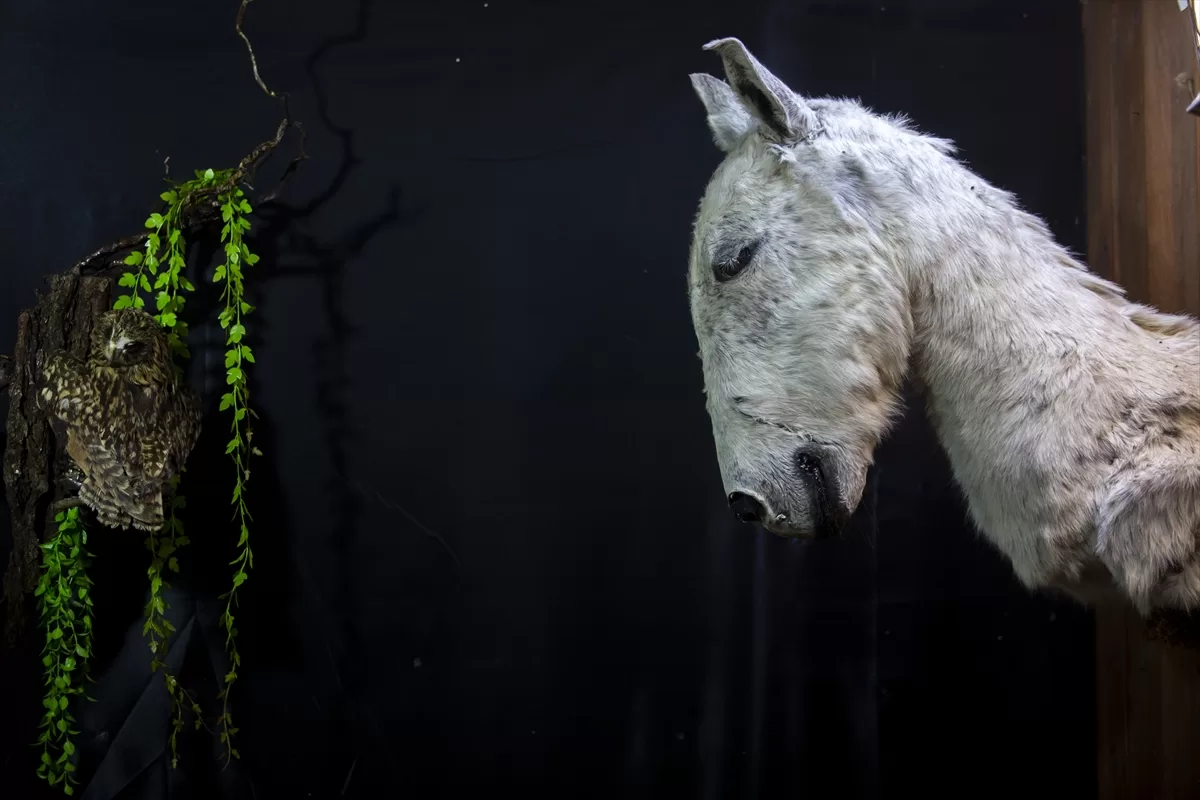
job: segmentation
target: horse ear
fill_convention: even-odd
[[[738,141],[754,128],[755,122],[735,93],[726,82],[707,74],[697,73],[690,76],[693,88],[707,111],[707,122],[717,146],[722,152],[728,153],[737,145]]]
[[[735,38],[723,38],[704,45],[704,50],[714,50],[721,56],[730,86],[741,102],[758,120],[767,135],[782,144],[792,144],[807,137],[817,129],[816,115],[807,104],[754,58],[741,41]]]

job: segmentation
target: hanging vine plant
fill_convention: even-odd
[[[303,129],[292,121],[283,95],[284,118],[271,139],[261,144],[232,168],[196,170],[192,179],[172,182],[160,196],[162,207],[145,220],[143,231],[100,248],[63,275],[50,277],[50,291],[19,318],[17,344],[13,357],[0,356],[0,385],[11,393],[3,477],[14,521],[14,551],[4,580],[9,643],[14,642],[23,626],[24,597],[34,594],[46,643],[40,660],[46,672],[38,776],[72,796],[77,785],[72,704],[86,698],[93,614],[88,543],[89,505],[78,498],[80,467],[53,437],[39,401],[41,353],[86,354],[91,329],[107,308],[148,313],[162,330],[172,357],[188,359],[187,300],[195,287],[186,275],[189,238],[219,226],[222,255],[209,280],[220,288],[219,324],[224,334],[226,390],[217,402],[230,427],[225,451],[231,469],[231,533],[236,535],[236,552],[220,619],[229,664],[217,697],[221,707],[212,718],[227,760],[239,757],[229,699],[241,665],[235,622],[239,588],[247,581],[253,567],[248,489],[251,457],[263,455],[253,444],[250,374],[256,357],[245,339],[254,308],[246,300],[245,279],[258,260],[246,240],[255,208],[274,201],[299,163],[305,159]],[[202,707],[166,665],[166,653],[175,628],[168,619],[164,592],[188,542],[184,524],[186,482],[176,473],[163,491],[161,525],[144,526],[150,559],[143,634],[149,642],[151,671],[161,674],[172,704],[168,737],[172,768],[178,764],[178,737],[189,713],[196,728],[208,725]],[[290,127],[300,131],[299,149],[275,187],[252,203],[247,193],[250,178],[282,141]],[[234,29],[246,44],[255,81],[269,97],[276,97],[260,77],[254,51],[241,26],[249,0],[240,0]]]

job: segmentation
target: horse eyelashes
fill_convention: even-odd
[[[742,247],[734,258],[724,261],[715,263],[713,267],[714,275],[718,282],[725,282],[731,280],[743,271],[751,262],[759,247],[759,241],[754,241]]]

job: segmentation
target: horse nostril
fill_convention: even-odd
[[[765,512],[761,503],[752,497],[741,492],[734,492],[729,495],[729,504],[735,516],[743,523],[760,523]]]

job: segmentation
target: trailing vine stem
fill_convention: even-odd
[[[219,323],[226,332],[225,368],[228,391],[221,398],[219,411],[231,411],[231,438],[225,450],[235,465],[235,482],[231,502],[234,508],[233,519],[239,526],[238,554],[230,563],[234,566],[233,587],[221,597],[227,601],[220,621],[226,632],[226,648],[230,661],[223,688],[218,696],[222,702],[222,711],[217,721],[221,729],[220,738],[226,749],[226,763],[241,756],[233,745],[233,737],[239,730],[233,725],[229,704],[229,693],[238,676],[241,660],[236,641],[237,632],[233,610],[237,606],[237,589],[246,581],[253,564],[253,554],[249,540],[249,525],[253,520],[245,501],[245,486],[250,477],[249,456],[262,454],[252,444],[251,418],[256,416],[249,405],[249,392],[245,365],[255,361],[251,348],[243,342],[246,332],[242,318],[254,310],[245,300],[243,266],[253,266],[260,258],[249,249],[243,238],[251,226],[247,217],[253,211],[241,188],[234,188],[221,196],[222,221],[221,240],[224,244],[225,261],[214,270],[213,281],[225,284],[221,296],[224,306],[219,316]]]
[[[92,646],[92,599],[89,593],[92,583],[86,572],[92,554],[86,551],[87,532],[82,525],[77,506],[56,514],[57,530],[52,538],[41,545],[43,556],[41,577],[35,592],[46,639],[42,662],[46,670],[44,706],[46,710],[40,725],[43,730],[38,739],[42,752],[37,774],[51,786],[60,785],[67,796],[73,795],[78,782],[71,758],[76,750],[73,737],[79,733],[70,727],[75,721],[69,710],[71,696],[86,697],[84,687]]]
[[[229,693],[242,661],[237,648],[234,609],[237,605],[237,592],[253,566],[253,554],[249,541],[250,513],[243,493],[250,476],[249,458],[262,453],[251,445],[253,435],[246,369],[254,360],[253,350],[244,341],[246,330],[242,319],[254,309],[245,299],[243,266],[252,266],[259,260],[244,241],[252,208],[242,189],[234,185],[218,193],[223,225],[220,237],[224,247],[224,261],[215,268],[212,281],[224,284],[221,297],[224,306],[217,319],[226,336],[225,368],[228,391],[221,397],[220,411],[231,410],[231,438],[225,450],[235,465],[235,482],[231,501],[239,533],[232,588],[221,597],[226,603],[221,618],[230,665],[218,697],[223,704],[217,722],[228,759],[241,757],[232,741],[237,732],[229,706]],[[147,302],[142,293],[154,293],[155,318],[167,331],[173,351],[187,358],[187,326],[179,316],[186,302],[183,292],[195,289],[183,274],[186,265],[186,244],[182,227],[184,210],[197,194],[211,192],[213,187],[225,187],[236,170],[196,171],[194,180],[178,183],[159,197],[167,204],[165,211],[152,213],[144,223],[149,232],[143,251],[134,251],[124,261],[132,270],[123,274],[117,283],[131,291],[117,298],[114,308],[143,308]],[[148,571],[150,593],[143,632],[150,637],[153,670],[161,670],[172,699],[171,749],[173,766],[177,761],[176,735],[182,728],[184,706],[195,712],[200,726],[199,706],[167,671],[162,657],[174,628],[165,617],[164,570],[179,571],[174,553],[189,542],[176,511],[186,506],[173,479],[168,518],[162,533],[149,535],[145,542],[153,557]]]
[[[191,357],[187,345],[188,325],[179,317],[187,301],[182,291],[194,291],[194,286],[183,273],[186,268],[186,241],[183,230],[184,211],[196,198],[229,177],[230,171],[197,170],[193,180],[172,183],[172,188],[162,193],[159,198],[167,204],[163,213],[153,212],[143,224],[149,231],[143,251],[133,251],[124,262],[138,271],[121,275],[117,285],[130,288],[129,294],[118,296],[114,308],[144,308],[146,302],[141,292],[151,293],[157,313],[153,316],[167,332],[168,343],[175,354],[183,358]],[[186,709],[195,715],[194,725],[198,730],[203,723],[202,712],[195,699],[168,670],[164,658],[175,626],[164,616],[168,607],[162,592],[171,585],[165,579],[164,569],[178,573],[179,567],[175,553],[189,542],[177,512],[186,507],[186,498],[179,493],[179,475],[171,480],[163,530],[148,534],[145,543],[152,556],[147,572],[151,591],[145,610],[144,635],[148,636],[152,655],[151,670],[160,672],[171,700],[171,720],[168,739],[173,767],[178,765],[178,735],[182,730]]]

